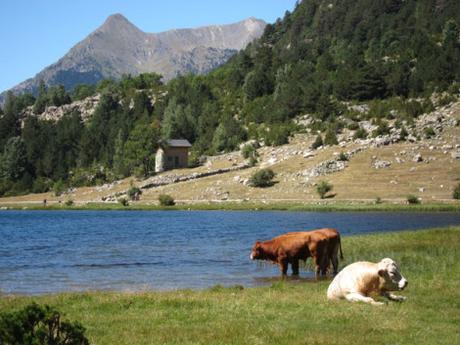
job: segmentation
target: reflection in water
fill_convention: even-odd
[[[460,224],[460,213],[332,213],[284,212],[156,211],[145,212],[139,211],[0,211],[0,291],[6,293],[37,294],[67,291],[99,290],[135,291],[152,289],[165,290],[191,288],[197,289],[215,286],[249,286],[274,284],[279,281],[279,267],[259,260],[256,264],[249,259],[250,249],[256,240],[266,240],[289,231],[329,227],[337,228],[343,234],[342,243],[345,253],[347,249],[346,236],[351,234],[433,227]],[[310,259],[301,271],[300,277],[287,277],[289,283],[308,283],[315,282]]]

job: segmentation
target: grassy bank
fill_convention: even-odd
[[[0,207],[16,210],[22,209],[35,210],[229,210],[242,211],[246,210],[257,211],[277,210],[284,211],[327,212],[390,212],[460,212],[460,202],[444,203],[427,203],[410,205],[403,203],[395,203],[385,202],[381,203],[349,202],[327,202],[309,203],[287,202],[254,202],[215,202],[179,203],[174,206],[163,206],[152,204],[134,203],[127,206],[123,206],[117,203],[98,203],[78,204],[70,206],[63,204],[51,204],[44,208],[42,204],[32,203],[10,204],[0,204]]]
[[[402,303],[391,302],[382,307],[342,302],[327,302],[325,294],[329,281],[306,283],[278,282],[269,287],[250,288],[246,289],[241,287],[225,288],[217,287],[203,291],[120,293],[95,292],[78,294],[74,293],[35,297],[0,296],[0,310],[18,309],[32,301],[50,304],[63,312],[68,319],[81,321],[87,328],[87,334],[93,344],[291,344],[460,344],[460,291],[457,284],[460,273],[460,226],[445,229],[345,237],[343,243],[345,258],[344,264],[360,260],[376,261],[384,257],[391,257],[400,263],[402,272],[409,281],[408,290],[402,293],[409,299]]]

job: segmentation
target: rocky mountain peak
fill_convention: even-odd
[[[176,76],[189,73],[204,74],[224,63],[239,50],[245,48],[248,43],[261,36],[266,25],[264,21],[251,17],[237,23],[225,25],[215,25],[190,29],[179,29],[158,33],[147,33],[139,29],[121,14],[117,13],[108,17],[102,25],[75,46],[63,57],[57,62],[44,69],[35,76],[14,87],[12,91],[17,94],[28,92],[36,93],[39,84],[42,79],[47,86],[62,85],[67,89],[71,89],[78,84],[95,84],[105,78],[119,78],[125,74],[136,75],[140,73],[153,72],[163,75],[166,81]],[[6,91],[0,95],[0,104],[4,101]]]
[[[114,34],[114,33],[122,31],[129,31],[142,33],[142,31],[129,21],[126,17],[119,13],[117,13],[109,16],[105,21],[95,32],[106,32]]]

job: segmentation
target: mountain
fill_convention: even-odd
[[[119,78],[124,74],[136,75],[145,72],[155,72],[163,75],[166,80],[185,73],[204,74],[225,62],[239,50],[243,49],[248,43],[261,36],[265,27],[265,22],[252,17],[237,23],[226,25],[218,25],[189,29],[179,29],[158,33],[145,33],[130,22],[122,14],[115,14],[108,17],[102,26],[76,45],[63,57],[57,62],[44,69],[34,77],[23,82],[11,89],[16,94],[27,92],[35,93],[41,79],[47,86],[62,84],[67,89],[71,89],[78,84],[94,84],[105,78]],[[5,92],[0,97],[5,97]]]

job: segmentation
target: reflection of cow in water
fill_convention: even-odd
[[[340,236],[339,232],[334,229],[319,229],[306,232],[292,232],[284,234],[264,242],[257,241],[252,250],[250,257],[253,260],[267,260],[279,265],[281,272],[283,276],[287,274],[288,265],[291,264],[293,275],[299,275],[299,260],[305,261],[311,256],[316,267],[316,276],[320,274],[325,275],[331,262],[333,267],[333,273],[337,275],[338,267],[338,252],[340,248],[341,259],[343,259]]]

